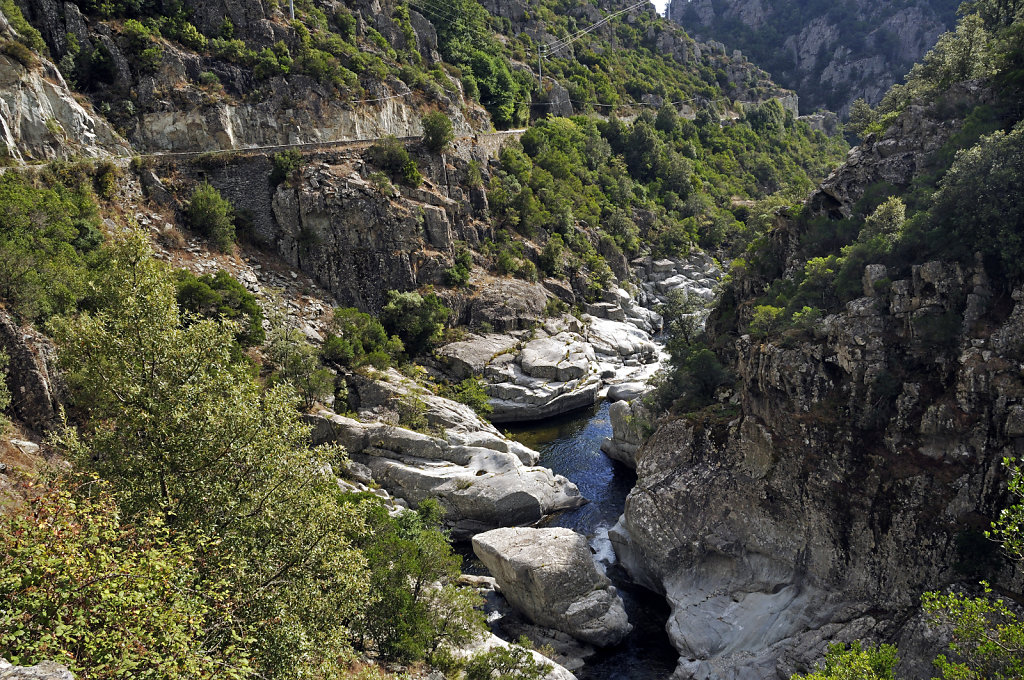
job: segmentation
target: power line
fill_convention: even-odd
[[[579,39],[615,18],[625,13],[635,9],[643,5],[649,4],[649,0],[642,0],[635,4],[611,14],[601,20],[586,28],[578,31],[549,45],[541,46],[541,51],[550,55],[563,49]]]

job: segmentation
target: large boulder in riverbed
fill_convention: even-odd
[[[649,434],[652,417],[639,398],[632,401],[617,401],[609,406],[609,417],[612,428],[612,437],[604,439],[600,449],[612,459],[619,461],[631,468],[636,469],[636,454]]]
[[[585,537],[566,528],[503,528],[479,534],[473,538],[473,548],[476,555],[487,567],[496,580],[502,593],[510,603],[537,624],[565,632],[579,640],[598,646],[607,646],[617,644],[632,630],[621,599],[607,577],[598,571]]]

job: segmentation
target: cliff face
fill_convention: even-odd
[[[677,678],[782,678],[811,668],[830,642],[869,639],[898,642],[904,657],[901,677],[931,678],[930,660],[942,647],[921,623],[919,600],[922,591],[986,579],[1018,593],[1021,579],[982,535],[1006,503],[1003,458],[1019,458],[1024,447],[1024,354],[1024,290],[988,273],[978,256],[973,263],[934,260],[897,268],[868,263],[863,269],[862,293],[808,330],[791,329],[763,340],[736,334],[735,317],[749,315],[769,283],[804,270],[799,224],[782,214],[767,239],[768,279],[742,276],[710,322],[709,332],[736,379],[735,388],[705,410],[662,426],[636,453],[638,478],[614,537],[621,559],[639,581],[665,594],[673,610],[668,630],[681,656]],[[896,195],[928,171],[962,124],[927,106],[908,106],[882,134],[869,136],[809,199],[809,214],[845,219],[870,186],[889,186]],[[974,81],[948,91],[966,109],[991,101],[991,93]]]
[[[23,61],[6,52],[0,55],[0,142],[3,156],[13,161],[40,160],[78,156],[95,157],[115,153],[127,153],[128,146],[90,106],[76,98],[53,63],[34,53]],[[6,40],[14,39],[17,35],[5,16],[0,12],[0,37]]]
[[[863,98],[872,104],[877,103],[893,83],[900,82],[910,66],[929,50],[940,34],[952,27],[958,1],[889,3],[876,0],[858,0],[838,6],[813,0],[788,0],[784,2],[764,2],[760,0],[672,0],[667,15],[694,35],[722,42],[731,49],[740,49],[784,86],[797,90],[805,114],[822,107],[846,115],[854,99]]]
[[[989,525],[1003,501],[1000,483],[1002,457],[1019,455],[1024,427],[1024,392],[1019,355],[1024,336],[1024,290],[1015,290],[1011,299],[994,297],[982,269],[932,262],[914,268],[912,278],[893,282],[887,298],[871,293],[822,323],[823,339],[804,338],[781,344],[761,344],[744,335],[734,343],[738,393],[698,423],[680,421],[661,429],[637,454],[638,483],[628,498],[619,536],[633,569],[649,585],[666,593],[674,612],[668,629],[681,654],[680,678],[781,677],[808,667],[825,652],[825,640],[897,639],[922,590],[939,587],[985,565],[986,557],[963,552],[964,541]],[[950,351],[937,348],[936,326],[949,318],[964,331]],[[868,270],[868,282],[886,272]]]

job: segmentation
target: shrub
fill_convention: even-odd
[[[196,188],[185,211],[187,222],[192,229],[208,237],[213,245],[221,251],[226,252],[230,250],[235,239],[234,211],[230,202],[222,197],[219,191],[208,183],[203,183]]]
[[[780,328],[784,320],[784,309],[768,305],[760,305],[755,307],[754,314],[750,322],[749,327],[750,334],[757,338],[766,338]]]
[[[530,652],[517,646],[497,646],[487,651],[475,654],[466,665],[465,680],[541,680],[551,671],[552,665],[536,661]]]
[[[317,403],[325,400],[334,393],[334,374],[329,370],[321,366],[317,349],[308,341],[302,332],[297,329],[281,326],[271,330],[266,350],[269,361],[274,368],[271,378],[273,382],[290,384],[298,393],[306,410],[310,409]]]
[[[199,80],[200,84],[204,86],[213,86],[221,84],[218,76],[213,71],[204,71],[200,73]]]
[[[186,270],[180,270],[175,277],[176,298],[179,307],[183,310],[211,319],[233,321],[239,325],[233,336],[242,347],[260,346],[266,338],[262,323],[264,316],[255,296],[226,271],[219,271],[214,275],[208,274],[198,277]]]
[[[445,274],[446,281],[449,285],[454,287],[463,286],[468,282],[473,263],[472,256],[468,249],[462,247],[456,256],[454,265],[450,268],[446,269]]]
[[[326,360],[343,366],[353,368],[368,364],[380,369],[388,368],[405,351],[401,341],[397,336],[388,336],[382,324],[372,316],[353,308],[339,308],[334,310],[332,318],[328,326],[328,333],[322,349],[322,354]]]
[[[388,292],[388,301],[381,313],[381,321],[389,333],[397,335],[401,339],[409,353],[414,356],[422,352],[433,342],[440,338],[451,311],[435,293],[420,294],[416,292],[400,292],[392,290]]]
[[[57,480],[65,489],[45,488],[31,502],[4,519],[0,539],[0,644],[8,660],[17,665],[32,665],[46,659],[67,665],[77,676],[100,680],[129,677],[159,677],[171,680],[207,677],[244,678],[251,672],[243,645],[215,643],[204,632],[225,624],[232,605],[223,583],[201,580],[194,550],[173,537],[159,517],[142,515],[134,526],[124,521],[107,486],[95,479],[76,486],[69,479]]]
[[[392,181],[400,181],[405,184],[413,187],[417,186],[423,181],[415,162],[409,155],[403,144],[393,136],[387,136],[377,142],[367,151],[371,162],[389,175]]]
[[[86,273],[95,249],[102,240],[97,209],[91,188],[86,183],[88,176],[71,179],[79,184],[73,191],[56,180],[54,188],[41,189],[35,187],[33,182],[16,172],[6,172],[0,179],[0,297],[11,311],[25,318],[42,319],[54,314],[72,311],[86,291]]]
[[[456,383],[442,386],[439,391],[440,395],[470,406],[476,413],[483,417],[487,417],[492,413],[493,409],[490,403],[490,397],[487,391],[485,383],[477,376],[473,376]]]
[[[450,118],[442,112],[434,111],[425,115],[422,120],[423,130],[423,141],[428,149],[436,153],[443,151],[454,139],[453,127]]]
[[[9,21],[11,26],[18,34],[19,41],[36,52],[44,55],[47,51],[47,46],[40,32],[26,20],[15,0],[0,0],[0,9]]]
[[[5,41],[2,48],[3,53],[13,58],[19,62],[27,69],[33,68],[39,64],[37,56],[31,49],[21,42],[15,41]]]
[[[303,158],[301,153],[295,149],[290,149],[273,155],[273,168],[269,179],[272,186],[275,187],[288,179],[301,167]]]
[[[372,601],[357,625],[358,629],[373,639],[381,656],[387,659],[410,660],[432,655],[442,643],[457,645],[467,643],[484,628],[483,615],[474,608],[481,603],[477,593],[453,585],[460,572],[461,557],[454,553],[440,527],[443,510],[436,500],[424,499],[415,512],[408,512],[392,518],[380,504],[375,505],[368,520],[376,529],[361,546],[367,557],[370,577],[369,585]]]
[[[831,645],[825,659],[825,666],[823,670],[806,675],[794,675],[791,680],[895,680],[895,670],[899,660],[896,649],[893,645],[865,646],[858,640],[848,647],[843,643]]]
[[[117,182],[120,176],[120,169],[112,162],[106,161],[99,164],[94,175],[94,183],[97,195],[107,200],[111,200],[116,196],[117,190]]]

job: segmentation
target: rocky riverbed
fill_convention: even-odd
[[[445,372],[457,380],[478,374],[485,381],[494,411],[490,419],[496,423],[532,422],[568,413],[594,405],[601,396],[631,399],[643,392],[643,386],[656,371],[665,355],[655,338],[662,328],[662,319],[656,310],[674,290],[710,301],[723,274],[710,257],[699,253],[680,260],[640,258],[632,263],[636,282],[632,293],[618,286],[606,291],[603,301],[586,305],[584,313],[549,319],[527,330],[477,334],[438,349],[437,355]]]

